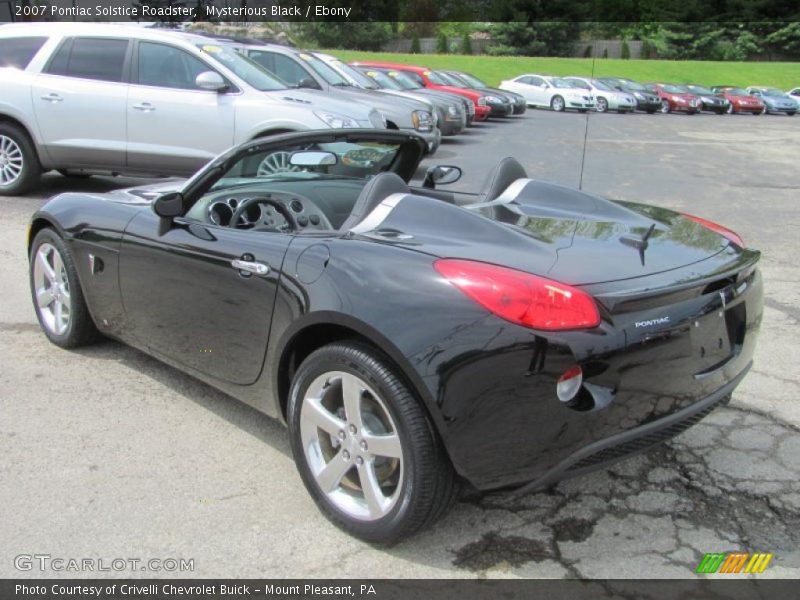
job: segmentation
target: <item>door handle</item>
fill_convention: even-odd
[[[62,102],[63,98],[59,95],[55,93],[51,93],[46,95],[41,96],[41,99],[52,103]]]
[[[238,259],[233,259],[231,262],[231,266],[241,272],[251,274],[262,276],[267,275],[270,271],[270,267],[263,263]]]
[[[132,105],[134,109],[146,112],[151,112],[155,110],[155,108],[151,103],[147,102],[141,102],[143,103]]]

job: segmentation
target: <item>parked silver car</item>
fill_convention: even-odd
[[[362,89],[379,91],[385,94],[418,100],[429,106],[429,110],[436,113],[438,117],[438,126],[443,136],[451,136],[462,132],[466,126],[466,112],[460,99],[447,99],[433,95],[427,95],[414,90],[405,90],[397,83],[384,74],[385,78],[389,80],[388,87],[384,88],[374,79],[359,71],[354,67],[331,55],[318,52],[313,52],[315,56],[324,62],[355,86]]]
[[[564,79],[578,88],[588,91],[595,100],[597,112],[605,112],[612,110],[622,113],[635,111],[637,106],[637,101],[632,93],[616,90],[611,86],[598,79],[594,79],[585,77],[576,77],[565,77]]]
[[[323,91],[332,97],[365,104],[378,110],[386,119],[388,128],[409,131],[421,136],[427,141],[428,152],[434,152],[441,143],[441,134],[437,126],[437,115],[425,104],[413,98],[400,98],[372,90],[366,90],[356,87],[336,71],[310,52],[276,44],[265,44],[230,42],[228,46],[232,47],[291,85],[296,87]]]
[[[286,84],[231,49],[198,36],[128,25],[46,23],[38,24],[10,24],[0,29],[0,195],[17,195],[35,185],[41,171],[55,169],[65,172],[103,172],[154,175],[189,175],[219,153],[236,144],[275,133],[326,128],[386,128],[381,113],[360,103],[343,101],[318,92],[287,89]]]

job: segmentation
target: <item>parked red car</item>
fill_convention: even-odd
[[[475,107],[475,121],[486,121],[492,109],[487,105],[483,94],[473,90],[449,85],[434,72],[425,67],[386,62],[372,61],[359,61],[350,64],[358,66],[363,66],[397,70],[408,74],[427,88],[451,93],[468,98],[472,101]]]
[[[747,113],[759,115],[766,113],[766,106],[758,97],[750,95],[745,89],[730,86],[714,86],[711,90],[731,103],[727,110],[728,114]]]
[[[650,83],[645,85],[645,88],[659,97],[661,101],[661,112],[666,114],[675,111],[681,111],[690,114],[695,114],[701,111],[702,107],[702,101],[696,96],[686,92],[678,86],[662,83]]]

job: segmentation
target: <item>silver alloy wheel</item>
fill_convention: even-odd
[[[670,110],[670,105],[668,100],[664,99],[662,99],[661,103],[661,107],[660,111],[665,114],[669,113],[671,109]]]
[[[374,521],[387,515],[397,503],[402,489],[404,470],[401,440],[396,426],[383,401],[368,384],[358,377],[347,372],[330,371],[314,379],[305,394],[300,415],[300,436],[307,464],[320,489],[337,508],[355,520]]]
[[[290,153],[285,151],[277,151],[266,156],[262,161],[257,170],[257,177],[263,177],[278,173],[300,171],[297,166],[291,165],[290,160]]]
[[[602,113],[607,111],[608,109],[608,102],[605,98],[601,97],[597,98],[596,105],[597,112],[598,112]]]
[[[556,96],[551,100],[552,109],[557,112],[564,110],[565,104],[563,98],[560,96]]]
[[[12,138],[4,135],[0,135],[0,186],[7,186],[12,184],[22,175],[24,164],[24,159],[21,148]]]
[[[37,310],[42,321],[49,331],[57,335],[63,335],[68,328],[71,316],[71,301],[69,283],[62,256],[56,247],[48,243],[43,243],[37,250],[33,267],[33,278],[35,289]]]

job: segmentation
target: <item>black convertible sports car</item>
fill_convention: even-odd
[[[426,148],[414,135],[389,131],[343,130],[282,135],[241,145],[218,157],[189,180],[99,194],[61,193],[33,216],[28,237],[32,296],[41,326],[51,341],[65,348],[87,343],[101,334],[120,339],[286,422],[299,473],[314,500],[334,523],[369,542],[392,543],[445,515],[461,488],[531,490],[605,464],[674,436],[727,400],[750,367],[762,314],[762,280],[756,267],[760,253],[746,248],[735,233],[702,219],[643,204],[615,201],[530,179],[516,160],[506,157],[490,172],[480,193],[447,192],[439,186],[459,178],[459,167],[432,166],[420,187],[408,186]]]

